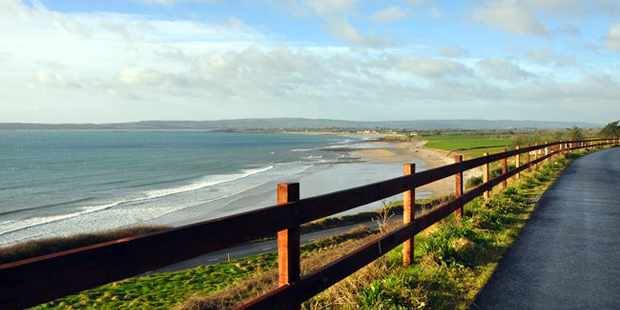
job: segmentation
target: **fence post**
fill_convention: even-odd
[[[531,151],[528,151],[526,154],[526,164],[528,168],[527,167],[528,172],[531,172],[531,164],[530,166],[531,158]],[[532,147],[530,146],[532,145],[528,144],[527,148]]]
[[[539,153],[540,149],[537,148],[535,151],[534,155],[534,160],[537,160],[539,157]],[[538,170],[538,166],[539,166],[537,162],[534,166],[535,169]],[[536,141],[535,146],[538,147],[538,142],[537,143]]]
[[[482,155],[486,158],[485,163],[483,166],[483,183],[488,183],[489,179],[489,165],[488,158],[489,154],[490,153],[486,152]],[[488,200],[490,197],[490,193],[489,191],[485,191],[483,195],[485,200],[486,199]]]
[[[507,172],[507,159],[505,156],[502,161],[502,175],[506,174]],[[502,185],[501,187],[502,189],[506,189],[507,187],[507,179],[505,179],[502,181]],[[506,148],[505,147],[503,152],[505,153],[509,150]]]
[[[277,232],[278,255],[279,287],[285,286],[297,281],[300,276],[300,237],[299,226],[282,230]],[[277,204],[282,205],[294,201],[299,200],[300,196],[299,183],[279,183],[277,187]]]
[[[458,200],[462,195],[463,191],[463,172],[461,168],[460,171],[456,174],[455,175],[455,188],[456,186],[455,195]],[[459,202],[459,207],[456,211],[456,216],[458,220],[461,220],[463,215],[463,204]],[[462,162],[462,155],[456,155],[455,158],[455,163],[459,163]]]
[[[408,190],[403,193],[403,223],[406,225],[412,222],[415,218],[415,188]],[[403,266],[407,267],[413,262],[414,258],[414,251],[415,245],[414,241],[415,235],[414,233],[408,240],[403,243]],[[411,175],[415,173],[415,164],[404,164],[404,175]]]
[[[520,160],[521,158],[520,153],[518,153],[515,158],[516,165],[516,169],[518,169],[520,166]],[[520,178],[520,172],[518,172],[515,177],[518,181]],[[518,145],[514,148],[518,151],[520,150],[520,146]]]

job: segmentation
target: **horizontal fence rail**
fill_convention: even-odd
[[[278,205],[145,235],[127,238],[0,265],[0,309],[19,309],[35,305],[101,285],[130,277],[263,237],[278,234],[280,275],[280,287],[238,308],[243,309],[254,309],[295,308],[308,299],[360,269],[402,243],[412,241],[413,236],[454,212],[470,201],[525,170],[530,170],[553,156],[580,149],[620,144],[618,139],[598,139],[594,140],[552,142],[498,153],[456,163],[375,183],[299,200],[299,187],[278,188]],[[527,154],[527,163],[507,172],[505,168],[502,175],[465,192],[457,192],[457,198],[417,218],[412,218],[402,226],[357,250],[325,266],[317,272],[299,277],[299,225],[402,193],[410,192],[421,186],[458,174],[457,187],[463,187],[462,172],[484,165],[488,175],[488,164],[523,154]]]

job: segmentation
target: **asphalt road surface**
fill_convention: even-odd
[[[552,187],[543,196],[538,207],[522,230],[519,238],[507,252],[491,279],[476,299],[471,309],[620,309],[620,147],[596,152],[582,157],[571,164]]]

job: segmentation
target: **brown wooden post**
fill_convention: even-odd
[[[505,156],[502,161],[502,174],[506,174],[507,172],[507,159]],[[503,189],[507,188],[507,179],[505,179],[502,181],[502,185],[501,188]],[[509,150],[506,148],[505,147],[503,152],[505,153]]]
[[[461,197],[463,192],[463,173],[462,168],[455,176],[455,184],[456,186],[455,195],[457,199]],[[456,216],[458,220],[461,220],[463,215],[463,204],[459,202],[459,207],[456,211]],[[462,155],[456,155],[454,159],[455,159],[455,163],[459,163],[462,162]]]
[[[516,169],[518,169],[520,166],[521,157],[520,154],[517,154],[515,158],[516,165]],[[515,177],[517,180],[520,179],[520,173],[518,172]],[[521,148],[518,145],[514,148],[518,151]]]
[[[534,161],[535,159],[536,161],[539,157],[539,151],[541,151],[537,148],[535,151]],[[537,171],[538,167],[538,163],[537,162],[534,166],[534,167]],[[538,142],[536,142],[535,144],[536,148],[538,146]]]
[[[483,155],[486,159],[485,163],[483,166],[483,181],[484,183],[488,183],[489,179],[489,164],[488,159],[489,153],[485,152]],[[489,199],[490,197],[490,192],[488,191],[486,191],[483,193],[484,199]]]
[[[531,158],[531,151],[528,151],[526,155],[526,164],[528,168],[527,167],[528,172],[531,172],[531,164],[530,166]],[[528,149],[531,145],[528,144]]]
[[[285,286],[297,281],[300,277],[300,237],[299,226],[289,228],[277,232],[278,255],[279,287]],[[279,183],[277,189],[277,204],[282,205],[300,199],[300,190],[299,183]]]
[[[415,218],[415,188],[408,190],[403,193],[403,222],[405,225],[411,223]],[[403,243],[403,266],[407,267],[413,262],[414,258],[414,252],[415,246],[414,239],[415,235],[412,235],[408,240]],[[415,173],[415,164],[404,164],[404,175],[411,175]]]

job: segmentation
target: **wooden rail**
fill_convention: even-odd
[[[599,147],[619,144],[619,140],[599,139],[595,140],[555,142],[520,148],[465,161],[460,158],[453,164],[416,173],[414,167],[405,167],[405,176],[309,198],[299,199],[299,184],[283,184],[278,186],[278,204],[273,206],[142,236],[132,237],[65,251],[0,265],[0,309],[19,309],[39,304],[104,284],[130,277],[269,235],[278,234],[279,270],[279,288],[242,306],[237,309],[292,309],[403,243],[407,243],[403,252],[405,265],[410,264],[413,254],[413,236],[457,210],[461,216],[465,204],[521,172],[547,160],[552,156],[588,147]],[[399,194],[404,192],[405,204],[412,204],[415,188],[455,175],[457,184],[457,198],[417,218],[411,214],[404,217],[404,225],[373,242],[327,265],[316,272],[299,277],[299,225]],[[466,192],[462,190],[463,172],[484,165],[486,182]],[[504,174],[492,180],[488,180],[488,164],[501,160]],[[507,172],[506,159],[526,153],[526,163]],[[536,158],[530,162],[530,152],[534,152]]]

